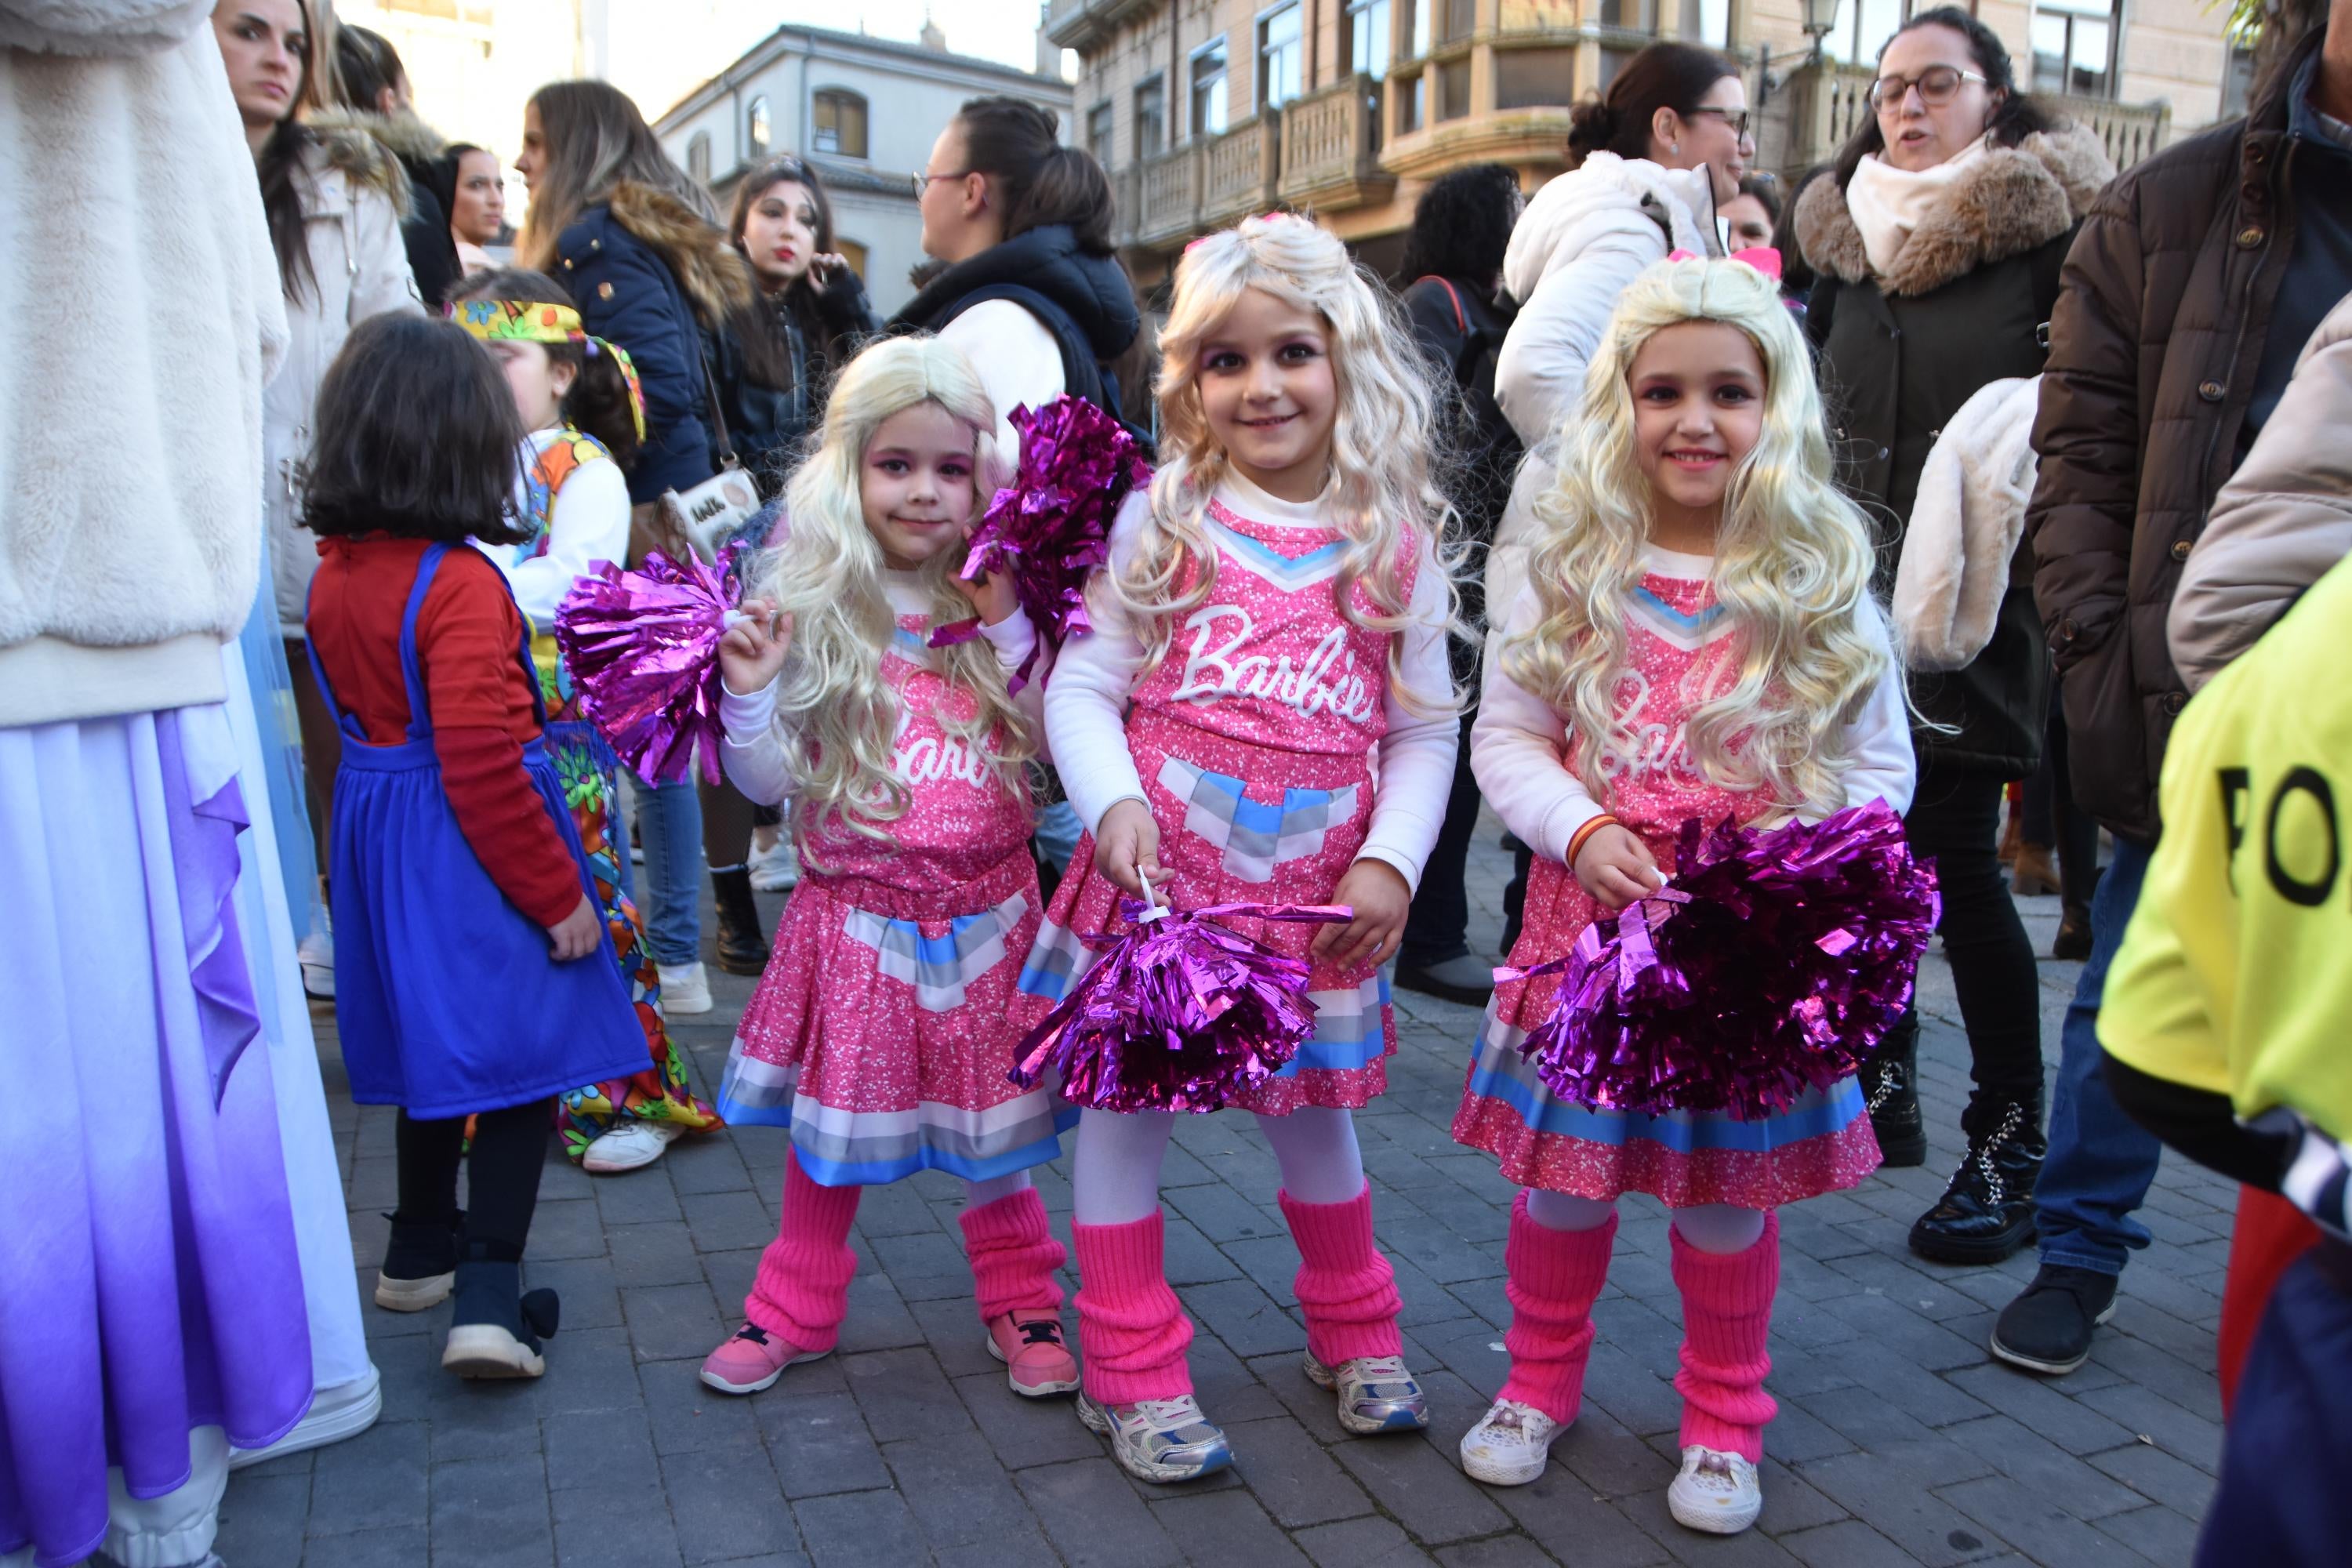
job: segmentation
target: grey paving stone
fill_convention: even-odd
[[[442,1397],[430,1409],[430,1461],[436,1468],[454,1460],[505,1458],[520,1453],[538,1454],[540,1447],[539,1415],[533,1390],[527,1383],[469,1382],[445,1376]]]
[[[1558,1561],[1527,1538],[1514,1535],[1454,1545],[1438,1551],[1436,1559],[1447,1568],[1534,1568]]]
[[[536,1453],[503,1458],[473,1458],[433,1465],[430,1539],[435,1556],[486,1565],[551,1564],[554,1558],[554,1537],[544,1464]]]
[[[429,1431],[425,1422],[382,1422],[353,1438],[318,1451],[311,1480],[307,1533],[319,1536],[416,1524],[427,1517]]]
[[[1210,1333],[1198,1334],[1191,1346],[1188,1362],[1197,1399],[1219,1425],[1256,1420],[1277,1415],[1286,1407],[1275,1390],[1302,1384],[1311,1393],[1296,1352],[1257,1364],[1270,1369],[1263,1379],[1253,1366],[1244,1364],[1225,1343]],[[1328,1409],[1331,1395],[1321,1395]]]
[[[2158,1505],[2106,1517],[2094,1527],[2097,1533],[2122,1542],[2152,1562],[2168,1564],[2189,1564],[2199,1542],[2199,1524],[2172,1509]]]
[[[428,1560],[431,1551],[426,1526],[416,1525],[312,1538],[302,1547],[299,1559],[306,1568],[414,1568]],[[224,1546],[221,1554],[236,1568],[245,1568],[246,1559],[229,1558]]]
[[[780,1551],[798,1551],[800,1543],[792,1507],[783,1500],[766,1452],[755,1447],[663,1456],[659,1469],[670,1503],[679,1552],[686,1564],[696,1564]]]
[[[1387,1513],[1400,1521],[1423,1545],[1435,1545],[1492,1533],[1507,1527],[1507,1517],[1458,1468],[1454,1459],[1420,1435],[1393,1435],[1357,1439],[1336,1446],[1330,1452]]]
[[[698,1380],[698,1360],[646,1363],[636,1369],[657,1455],[664,1457],[719,1449],[760,1447],[761,1437],[753,1406],[757,1399],[730,1395],[707,1388]],[[775,1388],[788,1388],[796,1367]]]
[[[906,1349],[847,1357],[843,1370],[875,1441],[885,1444],[970,1428],[971,1421],[961,1402],[928,1349]]]
[[[692,1234],[683,1226],[674,1222],[664,1224],[608,1226],[605,1230],[613,1281],[620,1287],[655,1287],[700,1282],[704,1277]]]
[[[1998,1415],[1944,1426],[1941,1434],[1992,1465],[2000,1474],[2020,1482],[2029,1490],[2076,1520],[2091,1520],[2141,1506],[2141,1494],[2096,1470],[2008,1416]]]
[[[2220,1426],[2137,1384],[2123,1384],[2082,1394],[2082,1402],[2206,1473],[2218,1475],[2222,1434]]]
[[[613,1409],[639,1408],[643,1404],[635,1359],[625,1327],[565,1330],[547,1347],[548,1373],[530,1387],[532,1400],[542,1418]],[[445,1381],[449,1374],[439,1373],[436,1344],[434,1374]]]
[[[1374,1517],[1328,1524],[1297,1532],[1293,1541],[1318,1568],[1407,1568],[1433,1562],[1393,1521]]]
[[[732,1324],[723,1325],[709,1287],[698,1283],[627,1288],[620,1290],[621,1305],[633,1350],[641,1363],[692,1358],[698,1362],[723,1340]]]
[[[884,1274],[869,1273],[853,1279],[848,1295],[848,1316],[842,1326],[840,1347],[844,1354],[923,1346],[926,1342],[924,1332]]]
[[[793,1504],[806,1553],[814,1568],[862,1568],[866,1564],[920,1563],[927,1554],[922,1537],[900,1496],[895,1490],[883,1489],[806,1499]]]
[[[1859,1521],[1848,1520],[1777,1537],[1780,1545],[1809,1568],[1918,1568],[1919,1560]]]
[[[1284,1528],[1294,1529],[1374,1512],[1371,1500],[1307,1428],[1292,1417],[1281,1416],[1226,1426],[1227,1436],[1241,1461],[1248,1485],[1265,1509]]]
[[[837,1492],[867,1490],[890,1484],[890,1478],[856,1400],[845,1391],[794,1392],[786,1380],[751,1401],[785,1497],[795,1500]]]
[[[1661,1542],[1635,1525],[1566,1467],[1554,1462],[1538,1481],[1524,1487],[1484,1489],[1528,1536],[1559,1560],[1580,1568],[1643,1568],[1673,1561]]]
[[[1198,1496],[1173,1496],[1152,1504],[1152,1513],[1189,1563],[1246,1563],[1253,1568],[1304,1568],[1307,1560],[1247,1491],[1234,1489]]]
[[[1011,1395],[1001,1370],[956,1379],[953,1385],[969,1415],[1008,1470],[1097,1456],[1104,1452],[1102,1441],[1078,1421],[1068,1400],[1032,1400]]]
[[[1594,1495],[1614,1499],[1662,1489],[1675,1473],[1675,1464],[1604,1411],[1587,1405],[1573,1425],[1555,1439],[1551,1450],[1553,1465],[1570,1469]]]
[[[2020,1480],[1997,1475],[1944,1489],[1937,1495],[1997,1534],[2052,1563],[2112,1565],[2116,1568],[2147,1568],[2147,1559],[2082,1521],[2038,1490]]]
[[[1183,1562],[1182,1554],[1122,1472],[1108,1456],[1022,1469],[1015,1479],[1049,1540],[1072,1568],[1156,1568]]]
[[[219,1510],[215,1551],[230,1563],[288,1563],[300,1560],[310,1507],[311,1479],[308,1473],[260,1475],[249,1470],[232,1474]]]
[[[529,1241],[529,1254],[533,1260],[602,1257],[604,1253],[602,1222],[594,1200],[587,1198],[551,1202],[542,1198],[535,1209]],[[381,1258],[382,1243],[359,1256]]]
[[[2125,1483],[2145,1500],[2160,1502],[2195,1521],[2200,1520],[2214,1488],[2211,1478],[2154,1446],[2133,1441],[2118,1448],[2089,1456],[2087,1462],[2095,1468]]]
[[[683,1139],[674,1143],[663,1163],[674,1192],[679,1195],[750,1189],[781,1188],[781,1165],[772,1172],[750,1173],[742,1155],[740,1134]]]
[[[1247,1360],[1260,1355],[1304,1350],[1306,1342],[1304,1330],[1276,1300],[1248,1279],[1236,1279],[1197,1285],[1181,1292],[1183,1303],[1199,1323],[1234,1353]]]
[[[541,1442],[548,1488],[557,1493],[582,1489],[616,1494],[656,1474],[650,1419],[641,1407],[580,1417],[551,1418],[543,1422]]]
[[[1173,1189],[1163,1192],[1163,1204],[1181,1215],[1212,1242],[1219,1245],[1246,1238],[1286,1236],[1286,1226],[1233,1187],[1222,1182],[1205,1185]],[[1234,1179],[1228,1173],[1226,1182]]]
[[[681,1568],[683,1561],[657,1468],[651,1462],[631,1485],[601,1490],[558,1491],[553,1498],[558,1568]]]
[[[667,1160],[631,1173],[597,1178],[593,1193],[604,1224],[677,1223],[682,1218],[677,1194],[671,1184]]]
[[[2072,1393],[2073,1379],[2043,1380],[1990,1361],[1986,1365],[1946,1373],[1947,1380],[1990,1407],[2009,1415],[2057,1446],[2079,1456],[2107,1450],[2133,1440],[2132,1431],[2089,1406]]]
[[[1036,1522],[1012,1478],[991,1446],[977,1430],[968,1430],[891,1445],[884,1456],[929,1549],[973,1545],[1037,1532]]]
[[[1930,1488],[1963,1483],[1986,1474],[1988,1468],[1958,1446],[1938,1438],[1930,1442],[1899,1442],[1796,1466],[1801,1478],[1933,1568],[1992,1555],[2011,1545],[1932,1493]]]
[[[764,1246],[777,1235],[775,1215],[760,1194],[747,1190],[688,1194],[677,1200],[697,1248],[707,1252]]]

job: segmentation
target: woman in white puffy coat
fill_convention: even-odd
[[[1528,452],[1496,531],[1485,574],[1489,625],[1504,625],[1523,582],[1534,504],[1553,481],[1551,449],[1582,399],[1586,368],[1622,293],[1643,270],[1677,250],[1722,255],[1714,216],[1717,204],[1734,197],[1754,149],[1738,67],[1713,50],[1674,42],[1644,48],[1617,74],[1604,98],[1577,106],[1569,140],[1570,170],[1538,190],[1514,229],[1504,263],[1503,288],[1522,303],[1496,363],[1495,398]],[[1506,947],[1515,938],[1529,860],[1522,849],[1506,899]]]

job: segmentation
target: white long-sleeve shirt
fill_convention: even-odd
[[[1563,716],[1512,680],[1501,665],[1504,642],[1532,628],[1539,620],[1536,594],[1523,590],[1502,626],[1488,634],[1479,712],[1472,731],[1472,765],[1483,796],[1508,828],[1542,858],[1563,862],[1576,832],[1605,810],[1568,764],[1569,742]],[[1849,763],[1843,775],[1843,805],[1853,806],[1882,799],[1899,815],[1908,810],[1916,781],[1916,763],[1902,680],[1882,678],[1842,737]],[[1677,577],[1704,576],[1708,558],[1652,551],[1653,570]],[[1870,616],[1874,637],[1891,650],[1891,638],[1882,616]]]
[[[1060,350],[1050,331],[1026,308],[1011,300],[990,300],[974,306],[954,318],[938,333],[941,341],[958,347],[971,364],[995,407],[1000,459],[1008,474],[1017,463],[1021,447],[1009,418],[1014,407],[1025,405],[1034,412],[1066,390]]]
[[[722,679],[719,714],[727,734],[721,758],[725,774],[745,796],[758,805],[782,805],[793,792],[795,782],[776,713],[777,680],[773,679],[755,692],[743,695],[726,686]],[[1034,626],[1024,611],[1017,608],[1003,621],[981,628],[1007,674],[1015,670],[1037,643]],[[917,574],[886,571],[883,583],[893,614],[899,616],[929,615],[932,607]],[[1032,679],[1014,699],[1034,724],[1039,719],[1043,698],[1039,670],[1032,670]]]
[[[1127,706],[1144,671],[1147,654],[1133,622],[1099,574],[1087,595],[1093,632],[1076,637],[1060,650],[1045,701],[1046,731],[1065,789],[1085,828],[1095,833],[1109,807],[1122,800],[1147,800],[1126,736]],[[1388,863],[1415,889],[1444,816],[1459,743],[1459,718],[1449,712],[1428,718],[1404,708],[1392,683],[1383,698],[1387,729],[1375,756],[1376,794],[1360,857]],[[1447,595],[1443,574],[1426,544],[1415,575],[1400,661],[1405,682],[1423,702],[1441,703],[1452,686],[1446,649]],[[1284,528],[1328,528],[1325,503],[1280,500],[1235,475],[1222,482],[1216,498],[1230,510],[1254,521]],[[1110,532],[1110,570],[1118,570],[1130,559],[1149,513],[1149,496],[1139,491],[1129,497]]]
[[[600,563],[625,561],[629,539],[630,506],[625,478],[619,465],[607,458],[580,463],[567,477],[553,497],[547,529],[547,549],[544,554],[526,558],[524,545],[480,545],[506,575],[519,606],[538,632],[551,630],[554,612],[575,582]],[[522,459],[526,474],[545,448],[568,436],[561,426],[539,430],[526,437]],[[518,481],[518,507],[525,505],[525,486]]]

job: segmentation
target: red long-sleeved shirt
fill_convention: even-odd
[[[523,624],[496,566],[472,550],[458,548],[445,556],[416,619],[415,643],[445,791],[463,835],[496,886],[530,920],[551,928],[571,913],[583,898],[577,866],[521,763],[521,746],[541,733],[520,652]],[[307,619],[307,632],[338,703],[356,719],[370,743],[393,744],[404,741],[411,715],[398,652],[403,616],[427,542],[369,534],[323,539]]]

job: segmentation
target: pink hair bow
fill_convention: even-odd
[[[1727,258],[1744,263],[1777,281],[1783,278],[1783,260],[1777,249],[1767,247],[1748,247],[1731,253]],[[1683,248],[1671,251],[1667,259],[1673,261],[1701,259],[1696,254]]]

